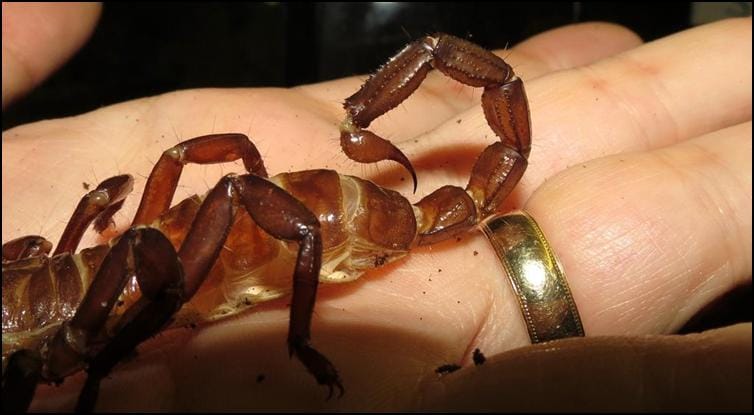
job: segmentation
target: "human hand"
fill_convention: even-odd
[[[630,32],[608,25],[576,25],[543,34],[502,54],[525,81],[532,113],[533,147],[528,170],[505,208],[522,206],[536,218],[562,261],[588,336],[673,333],[705,303],[751,276],[751,74],[750,18],[711,24],[642,47]],[[288,360],[285,350],[288,311],[284,301],[262,305],[238,318],[206,326],[197,331],[175,329],[141,345],[137,359],[121,364],[104,383],[98,409],[342,409],[383,410],[420,409],[443,403],[459,388],[458,381],[511,380],[509,350],[529,344],[518,306],[499,264],[481,234],[470,234],[464,238],[417,250],[405,260],[372,272],[352,284],[322,286],[314,314],[312,341],[339,369],[347,391],[341,400],[324,401],[324,392],[295,360]],[[445,183],[464,185],[475,156],[494,139],[479,106],[479,93],[433,73],[411,100],[373,123],[372,130],[394,140],[418,169],[419,189],[412,197],[406,172],[392,167],[383,172],[348,161],[339,151],[337,126],[343,116],[341,101],[359,88],[362,76],[290,89],[189,90],[127,102],[76,117],[25,125],[3,133],[3,240],[29,233],[44,234],[55,242],[83,191],[82,186],[125,171],[137,175],[135,191],[115,220],[123,228],[134,214],[145,176],[160,153],[178,140],[214,132],[246,132],[258,146],[271,174],[308,168],[334,168],[399,190],[413,202]],[[60,387],[40,387],[34,409],[71,408],[84,376],[77,374]],[[204,191],[231,168],[227,166],[187,167],[178,197]],[[439,379],[434,368],[447,363],[460,363],[468,368]],[[479,369],[472,366],[469,355],[477,347],[491,359]],[[495,408],[516,407],[524,395],[494,399]],[[520,348],[519,362],[535,356]],[[98,240],[92,234],[81,245],[87,247]],[[715,188],[717,198],[699,198]],[[586,345],[570,349],[582,354]]]
[[[60,66],[80,48],[92,32],[101,12],[101,3],[68,3],[64,4],[24,3],[2,2],[2,34],[3,38],[2,59],[3,63],[2,82],[2,109],[40,83]]]

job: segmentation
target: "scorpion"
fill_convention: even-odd
[[[487,123],[500,140],[486,147],[475,162],[466,188],[448,185],[439,188],[412,205],[403,195],[363,179],[322,169],[268,175],[258,150],[246,135],[234,133],[213,134],[186,140],[165,151],[153,167],[131,226],[108,243],[77,251],[79,242],[90,224],[98,233],[105,230],[133,187],[133,178],[126,174],[108,178],[82,197],[52,254],[52,244],[39,235],[24,236],[2,244],[3,370],[3,410],[26,411],[40,382],[57,383],[83,369],[88,374],[75,409],[90,412],[96,404],[100,381],[143,342],[166,328],[221,319],[241,312],[258,303],[291,294],[287,344],[290,357],[295,356],[319,383],[343,395],[344,389],[334,364],[312,345],[310,327],[319,281],[337,283],[355,280],[368,270],[401,259],[414,247],[437,243],[469,231],[496,211],[521,178],[527,166],[531,136],[528,104],[522,81],[502,58],[471,42],[445,34],[430,35],[408,44],[371,75],[357,92],[344,100],[345,118],[339,127],[341,148],[351,160],[368,164],[391,159],[410,172],[416,192],[417,176],[408,158],[392,143],[367,129],[372,121],[409,98],[433,68],[466,85],[483,88],[481,103]],[[246,174],[226,174],[203,196],[194,195],[170,207],[184,165],[229,162],[242,159]]]

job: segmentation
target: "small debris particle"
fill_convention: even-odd
[[[463,121],[459,118],[459,119],[456,120],[456,123],[459,124]]]
[[[405,181],[405,177],[401,177],[400,180],[401,181]]]
[[[374,262],[374,266],[377,267],[384,265],[387,261],[388,256],[386,255],[388,254],[384,254],[382,255],[377,255],[375,258]]]
[[[458,242],[462,241],[462,238],[461,237],[457,237],[456,240]]]
[[[484,364],[486,360],[486,358],[479,348],[476,348],[473,353],[473,361],[476,366],[478,366]]]
[[[424,319],[421,317],[419,317],[420,322],[422,320]]]
[[[259,374],[256,378],[256,382],[259,383],[263,382],[266,378],[267,377],[263,374]]]
[[[457,300],[457,303],[459,304],[462,302],[459,300]]]
[[[422,294],[426,294],[426,291],[422,291]]]
[[[82,185],[85,190],[89,190],[90,189],[90,185],[88,183],[84,182],[82,182]]]
[[[245,298],[243,299],[244,305],[249,306],[252,304],[250,300],[247,298]]]
[[[429,279],[427,280],[431,282],[433,280],[431,278],[427,278]]]
[[[474,250],[473,253],[474,256],[477,256],[479,254],[478,251]]]
[[[458,370],[462,367],[456,364],[446,364],[444,365],[440,366],[434,371],[437,373],[441,375],[449,374]]]
[[[442,272],[442,269],[438,269],[438,272]]]

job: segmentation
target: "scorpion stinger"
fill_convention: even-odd
[[[404,166],[411,173],[416,193],[417,182],[415,170],[406,156],[389,141],[366,129],[374,119],[394,108],[410,96],[419,86],[433,67],[455,80],[472,87],[483,87],[482,105],[487,120],[493,130],[507,146],[518,151],[523,158],[528,157],[530,146],[530,124],[528,106],[522,82],[515,75],[512,69],[503,59],[473,43],[445,34],[437,34],[433,36],[427,36],[408,45],[395,55],[366,81],[360,90],[345,100],[346,118],[341,124],[341,146],[345,154],[354,161],[369,163],[385,160],[393,160]]]

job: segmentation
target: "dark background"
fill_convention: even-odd
[[[203,3],[121,2],[105,3],[100,21],[89,42],[60,70],[34,91],[2,113],[3,130],[22,123],[77,114],[115,103],[175,90],[202,87],[290,86],[371,72],[409,41],[425,34],[440,31],[467,38],[490,49],[506,47],[548,29],[575,22],[598,20],[620,23],[632,29],[648,41],[688,28],[701,18],[709,20],[723,15],[750,14],[751,3],[728,3],[716,12],[698,11],[689,3],[600,2],[424,3]]]
[[[632,29],[647,42],[701,23],[728,16],[751,14],[751,2],[710,4],[625,2],[401,3],[160,3],[123,3],[105,3],[99,24],[89,42],[60,70],[35,90],[2,113],[3,130],[23,123],[78,114],[119,102],[181,89],[204,87],[290,86],[371,72],[409,41],[422,35],[440,31],[467,38],[489,49],[502,48],[549,29],[571,23],[597,20],[619,23]],[[682,331],[689,332],[740,321],[751,321],[751,285],[747,285],[718,301],[690,322]]]

